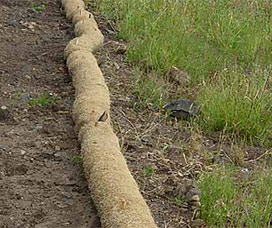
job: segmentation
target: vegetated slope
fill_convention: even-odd
[[[60,11],[60,2],[51,0],[46,1],[8,0],[0,0],[0,92],[0,224],[0,228],[55,227],[99,227],[99,221],[96,216],[82,170],[81,163],[80,150],[73,129],[73,123],[71,114],[74,92],[63,61],[63,50],[68,41],[72,38],[72,28]]]
[[[271,77],[271,14],[272,2],[263,0],[249,1],[196,1],[192,0],[180,1],[148,1],[98,0],[90,4],[109,19],[107,29],[119,39],[127,40],[128,46],[126,53],[129,61],[136,69],[133,79],[121,83],[121,88],[127,88],[124,98],[131,106],[120,110],[128,125],[134,126],[137,130],[128,129],[118,120],[118,126],[123,134],[124,149],[127,159],[135,159],[131,153],[145,149],[151,154],[143,158],[148,165],[137,159],[137,163],[142,167],[143,173],[148,173],[149,178],[141,177],[139,169],[130,164],[142,189],[150,189],[150,186],[156,186],[150,195],[142,191],[149,202],[158,222],[157,211],[153,205],[163,200],[165,192],[161,192],[169,182],[161,180],[163,173],[168,181],[172,180],[170,173],[188,174],[184,169],[185,161],[195,165],[199,163],[200,170],[189,174],[190,178],[194,179],[201,191],[201,200],[200,214],[194,218],[202,218],[210,227],[270,227],[272,206],[270,198],[272,193],[271,188]],[[196,100],[203,114],[189,123],[170,121],[161,115],[161,108],[167,99],[181,97]],[[142,118],[146,123],[147,131],[153,135],[146,134],[145,143],[151,146],[148,148],[130,143],[132,131],[141,139],[137,126]],[[172,189],[166,195],[184,206],[184,194],[177,194],[178,183],[171,183]],[[155,115],[166,124],[159,127],[169,130],[170,141],[158,128],[155,121],[148,118]],[[167,158],[169,163],[174,162],[182,164],[174,168],[170,165],[167,173],[161,165],[160,158]],[[162,213],[166,225],[168,220],[173,227],[177,226],[173,217],[180,218],[178,214],[169,219]],[[178,142],[173,139],[177,129],[181,132],[185,132]],[[134,110],[136,114],[131,119],[127,110]],[[118,73],[123,69],[119,65],[114,64]],[[175,207],[170,204],[169,210],[163,209],[167,214]],[[125,94],[120,88],[119,100]],[[129,100],[135,96],[139,97],[137,102]],[[152,143],[152,139],[157,140],[156,146]],[[114,81],[115,75],[108,78]],[[131,83],[132,87],[124,86]],[[187,215],[181,211],[182,216]]]
[[[190,81],[186,87],[190,87],[184,90],[184,83],[180,86],[176,95],[168,92],[166,87],[158,91],[163,94],[164,102],[170,94],[173,97],[181,95],[188,97],[194,97],[202,107],[203,116],[199,119],[199,124],[206,133],[217,131],[223,131],[230,136],[238,136],[242,139],[256,144],[269,146],[271,139],[271,95],[270,91],[271,77],[271,43],[272,5],[270,1],[261,0],[247,1],[198,1],[194,0],[178,1],[166,1],[162,0],[154,1],[124,1],[98,0],[97,8],[116,21],[119,29],[118,37],[129,41],[128,57],[133,63],[142,65],[142,69],[154,71],[158,74],[165,75],[174,66],[189,74]],[[152,102],[156,105],[160,104],[157,100],[161,98],[155,93]],[[162,87],[159,83],[158,87]]]

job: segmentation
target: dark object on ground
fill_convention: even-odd
[[[170,112],[170,116],[180,119],[187,119],[191,117],[195,117],[199,112],[199,110],[194,102],[190,100],[184,99],[181,99],[177,100],[172,100],[168,101],[164,107],[165,110]]]

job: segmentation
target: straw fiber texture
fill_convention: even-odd
[[[139,191],[138,187],[128,168],[125,160],[120,150],[119,142],[111,127],[110,110],[110,94],[101,71],[95,58],[92,53],[103,44],[104,39],[91,13],[86,11],[84,2],[81,0],[62,0],[63,7],[67,18],[73,22],[76,38],[70,41],[64,51],[64,57],[67,58],[67,67],[73,79],[73,84],[75,88],[75,100],[74,104],[73,115],[75,122],[75,128],[81,145],[85,172],[94,203],[101,219],[102,228],[157,228],[147,205]]]

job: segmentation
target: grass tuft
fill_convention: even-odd
[[[263,75],[254,75],[246,76],[242,74],[237,74],[237,72],[228,72],[226,71],[221,74],[219,79],[215,82],[211,82],[204,85],[199,94],[198,101],[202,106],[202,118],[200,118],[200,124],[204,130],[208,133],[219,131],[223,131],[228,134],[237,137],[237,136],[255,144],[271,146],[272,132],[272,94],[266,89],[267,81]]]
[[[39,12],[45,10],[45,5],[43,4],[37,4],[32,2],[30,8],[31,10],[35,12],[35,11]]]
[[[242,173],[239,169],[231,167],[221,167],[216,172],[203,174],[198,183],[202,193],[201,198],[201,218],[205,220],[209,226],[221,228],[226,227],[245,227],[249,228],[264,227],[270,227],[272,224],[271,210],[272,212],[272,175],[271,171],[264,171],[264,170],[253,173]]]
[[[36,98],[31,98],[29,102],[29,105],[33,107],[34,106],[44,107],[50,105],[55,105],[56,101],[56,98],[54,96],[50,96],[50,95],[45,93],[40,96]]]
[[[153,173],[154,175],[154,169],[150,166],[146,166],[143,170],[143,171],[144,176],[152,176]]]

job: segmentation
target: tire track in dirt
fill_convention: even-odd
[[[54,227],[100,227],[95,210],[92,205],[88,188],[82,171],[81,158],[79,153],[80,149],[73,128],[71,113],[74,91],[64,65],[63,56],[64,47],[72,37],[72,28],[60,11],[60,2],[51,0],[45,1],[45,9],[41,11],[34,11],[31,7],[31,2],[26,0],[1,0],[0,5],[0,99],[0,106],[6,106],[8,110],[8,115],[0,115],[0,228],[22,228],[33,227],[37,228]],[[55,97],[57,101],[41,107],[36,104],[32,107],[28,104],[31,98],[39,98],[46,93],[50,95],[45,99],[53,101]],[[33,4],[40,4],[40,1],[32,1]]]

